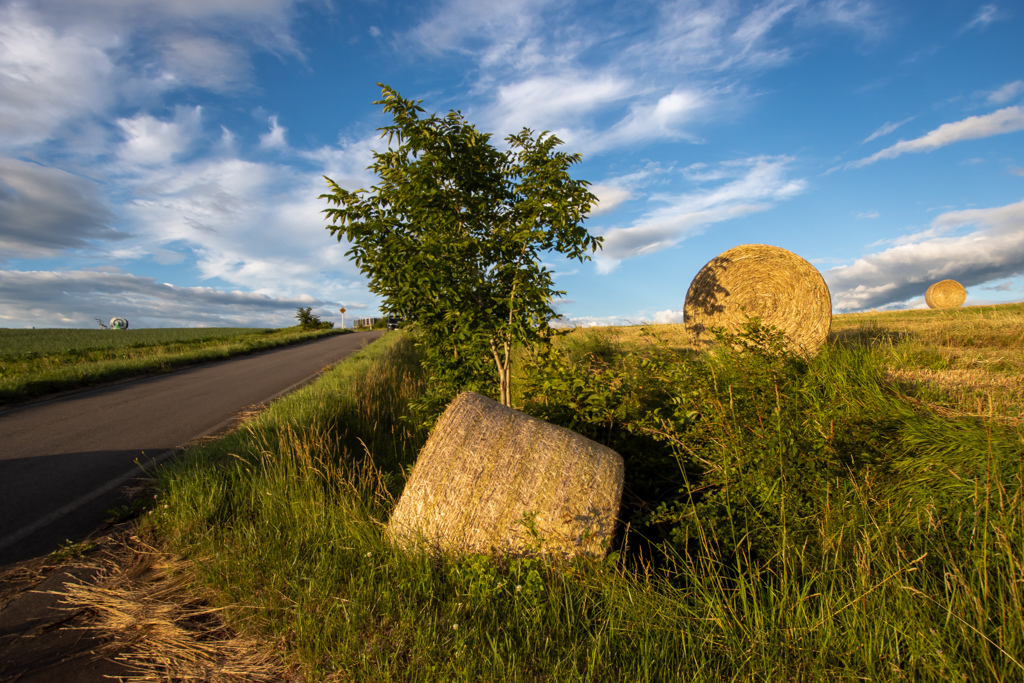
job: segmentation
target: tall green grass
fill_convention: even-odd
[[[304,330],[294,327],[281,329],[231,328],[149,329],[129,330],[22,330],[0,329],[0,405],[11,403],[56,392],[124,378],[167,371],[194,363],[212,361],[307,341],[338,332],[334,330]]]
[[[280,643],[311,679],[385,681],[1021,680],[1024,676],[1024,507],[1021,433],[979,420],[946,420],[906,403],[885,381],[883,359],[869,349],[829,348],[809,363],[779,355],[768,337],[753,335],[742,352],[728,346],[713,356],[683,356],[673,349],[621,355],[598,336],[566,352],[538,359],[540,371],[524,380],[532,411],[613,444],[625,457],[628,479],[622,534],[608,559],[549,565],[533,558],[441,557],[398,550],[385,541],[384,524],[425,435],[401,417],[424,389],[416,349],[398,333],[374,344],[315,384],[287,398],[228,438],[198,449],[159,473],[156,504],[144,526],[168,548],[189,558],[236,624]]]

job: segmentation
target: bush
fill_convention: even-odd
[[[788,553],[798,553],[804,563],[836,549],[823,530],[833,524],[838,538],[846,538],[839,528],[856,529],[857,520],[842,516],[845,502],[871,488],[878,501],[866,501],[869,509],[899,501],[904,519],[894,521],[893,533],[906,548],[923,548],[930,540],[922,536],[916,519],[937,515],[950,521],[968,513],[980,465],[988,458],[1010,470],[1018,461],[1014,434],[968,422],[952,422],[916,409],[888,386],[880,358],[868,351],[824,347],[815,359],[805,360],[787,353],[778,332],[753,321],[738,335],[721,335],[714,352],[700,355],[663,348],[647,353],[615,356],[606,351],[580,356],[578,348],[557,349],[537,357],[536,370],[523,379],[525,411],[581,433],[618,451],[625,458],[626,478],[622,516],[635,531],[662,548],[661,558],[697,555],[728,566],[784,562]]]

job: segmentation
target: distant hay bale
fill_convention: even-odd
[[[421,540],[433,549],[459,553],[502,554],[536,554],[565,557],[605,555],[618,513],[623,485],[624,466],[620,454],[573,432],[547,423],[474,393],[464,391],[446,408],[421,452],[389,523],[389,535],[404,545]]]
[[[926,290],[925,299],[928,306],[933,309],[952,308],[960,307],[964,302],[966,298],[966,289],[958,282],[951,279],[946,279],[933,284]]]
[[[693,280],[688,290],[684,307],[684,324],[697,345],[705,345],[714,339],[710,328],[721,327],[730,332],[738,332],[749,319],[756,317],[765,325],[774,326],[783,332],[791,348],[800,355],[814,353],[827,338],[830,330],[832,307],[829,289],[819,272],[807,261],[784,249],[770,245],[750,244],[735,247],[724,252],[707,263]]]

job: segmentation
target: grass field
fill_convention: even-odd
[[[92,351],[175,345],[201,344],[214,340],[224,340],[236,336],[272,334],[275,330],[258,328],[163,328],[116,330],[90,329],[18,329],[0,328],[0,358],[11,361],[34,356],[84,353]]]
[[[337,330],[305,330],[296,327],[279,329],[239,328],[166,328],[123,330],[81,329],[0,329],[0,406],[60,391],[93,385],[114,380],[168,371],[193,363],[217,360],[306,341],[330,334],[338,334]]]
[[[403,418],[423,388],[416,351],[403,335],[391,335],[219,441],[204,445],[159,473],[154,504],[139,532],[175,555],[236,629],[256,636],[312,680],[347,681],[703,681],[1022,680],[1024,674],[1024,442],[1013,391],[997,400],[984,387],[1018,367],[1021,306],[951,315],[943,311],[836,317],[832,342],[809,362],[774,353],[770,337],[745,337],[746,353],[730,347],[708,354],[692,354],[674,328],[579,330],[519,379],[526,410],[609,444],[624,456],[627,475],[620,532],[607,560],[552,564],[533,558],[441,557],[400,551],[386,542],[382,529],[425,435]],[[905,374],[998,357],[1001,363],[979,363],[972,390],[984,398],[981,410],[930,376]]]

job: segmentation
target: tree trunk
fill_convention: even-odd
[[[503,405],[511,407],[510,361],[509,352],[509,343],[504,343],[504,358],[502,358],[498,348],[498,345],[492,338],[491,343],[491,347],[499,378],[499,402]]]

